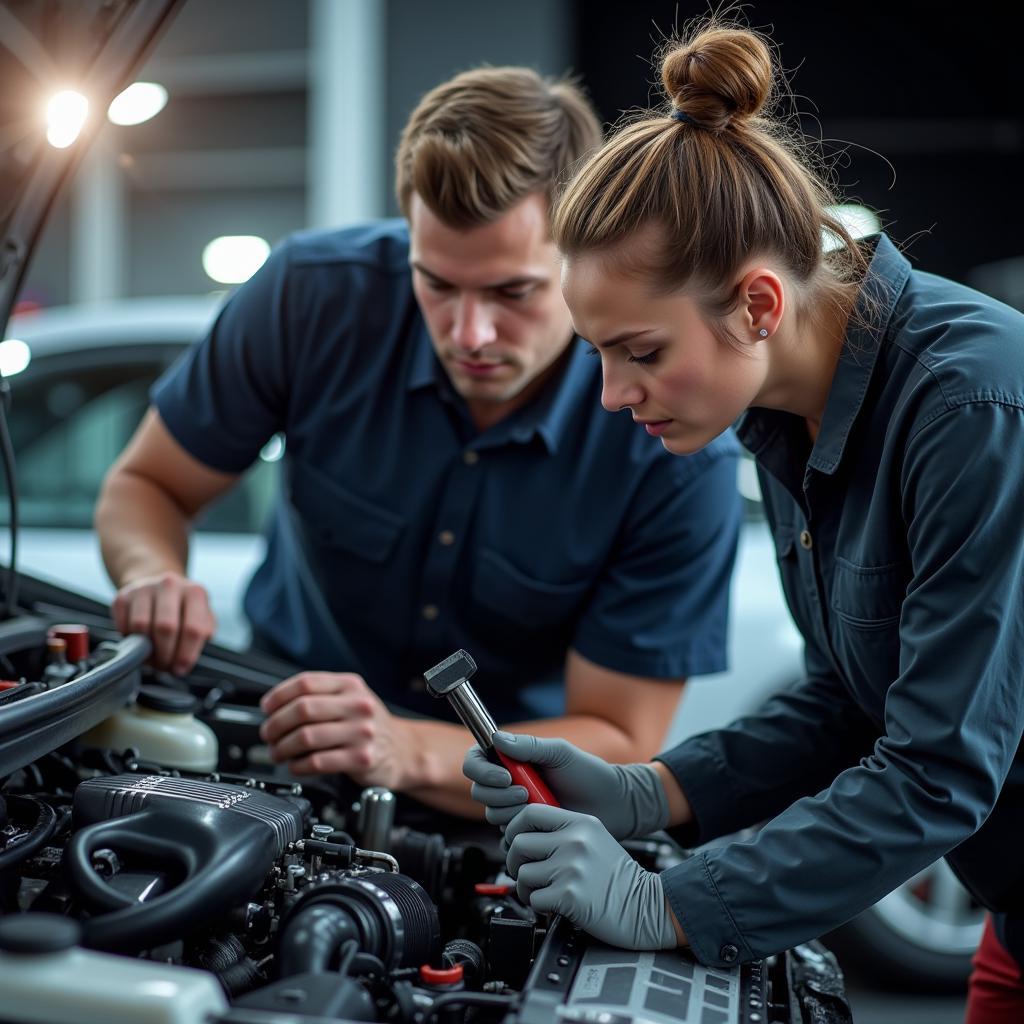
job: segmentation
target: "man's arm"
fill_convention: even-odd
[[[472,739],[464,727],[445,722],[401,718],[391,714],[360,677],[348,674],[304,673],[280,685],[264,697],[262,704],[269,716],[261,732],[275,760],[286,761],[296,774],[345,772],[361,785],[382,785],[409,793],[426,804],[453,814],[482,818],[483,808],[469,797],[469,783],[462,772],[462,760]],[[566,667],[566,716],[502,726],[508,730],[567,739],[586,750],[614,762],[648,761],[661,747],[684,683],[626,675],[598,666],[570,650]]]
[[[106,476],[94,515],[103,558],[111,579],[119,589],[113,607],[115,623],[121,632],[150,634],[154,644],[154,664],[181,674],[191,667],[216,626],[204,588],[185,577],[188,553],[188,535],[191,521],[204,506],[234,485],[238,476],[213,470],[188,454],[171,435],[154,409],[149,410],[128,446]]]

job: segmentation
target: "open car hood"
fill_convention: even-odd
[[[31,255],[54,201],[99,128],[110,101],[130,83],[133,74],[159,34],[185,0],[11,0],[0,5],[0,338],[11,314]],[[88,98],[91,113],[78,139],[67,148],[57,149],[47,141],[44,111],[49,98],[59,90],[72,88]]]

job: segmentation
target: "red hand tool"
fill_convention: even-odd
[[[513,784],[522,786],[528,791],[528,802],[558,807],[559,803],[534,767],[511,758],[495,749],[492,737],[498,728],[468,680],[477,670],[475,661],[466,651],[461,649],[423,674],[429,692],[435,697],[447,697],[460,719],[470,731],[491,762],[502,764],[512,776]]]

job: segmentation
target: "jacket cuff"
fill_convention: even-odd
[[[706,854],[700,853],[661,873],[662,885],[672,910],[680,924],[693,954],[700,963],[709,967],[733,968],[738,964],[757,958],[740,932],[714,881]]]
[[[700,734],[653,758],[664,763],[678,783],[693,813],[693,822],[668,829],[669,835],[684,847],[691,848],[736,830],[731,814],[737,797],[729,768],[709,741],[712,734]]]

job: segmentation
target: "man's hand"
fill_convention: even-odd
[[[519,898],[538,912],[561,914],[588,933],[615,947],[645,950],[675,948],[678,938],[659,875],[641,868],[612,837],[596,817],[544,805],[529,805],[508,824],[506,831],[508,873],[515,879]]]
[[[288,762],[289,769],[296,774],[346,773],[359,785],[379,785],[400,791],[414,781],[410,776],[415,734],[403,719],[392,715],[359,675],[348,673],[303,672],[284,681],[263,696],[260,707],[269,715],[259,731],[275,762]]]
[[[123,634],[143,634],[149,636],[153,644],[152,664],[156,667],[180,675],[187,674],[195,664],[205,644],[216,631],[216,619],[210,607],[208,594],[203,586],[178,573],[168,571],[132,581],[118,591],[111,606],[115,627]]]

